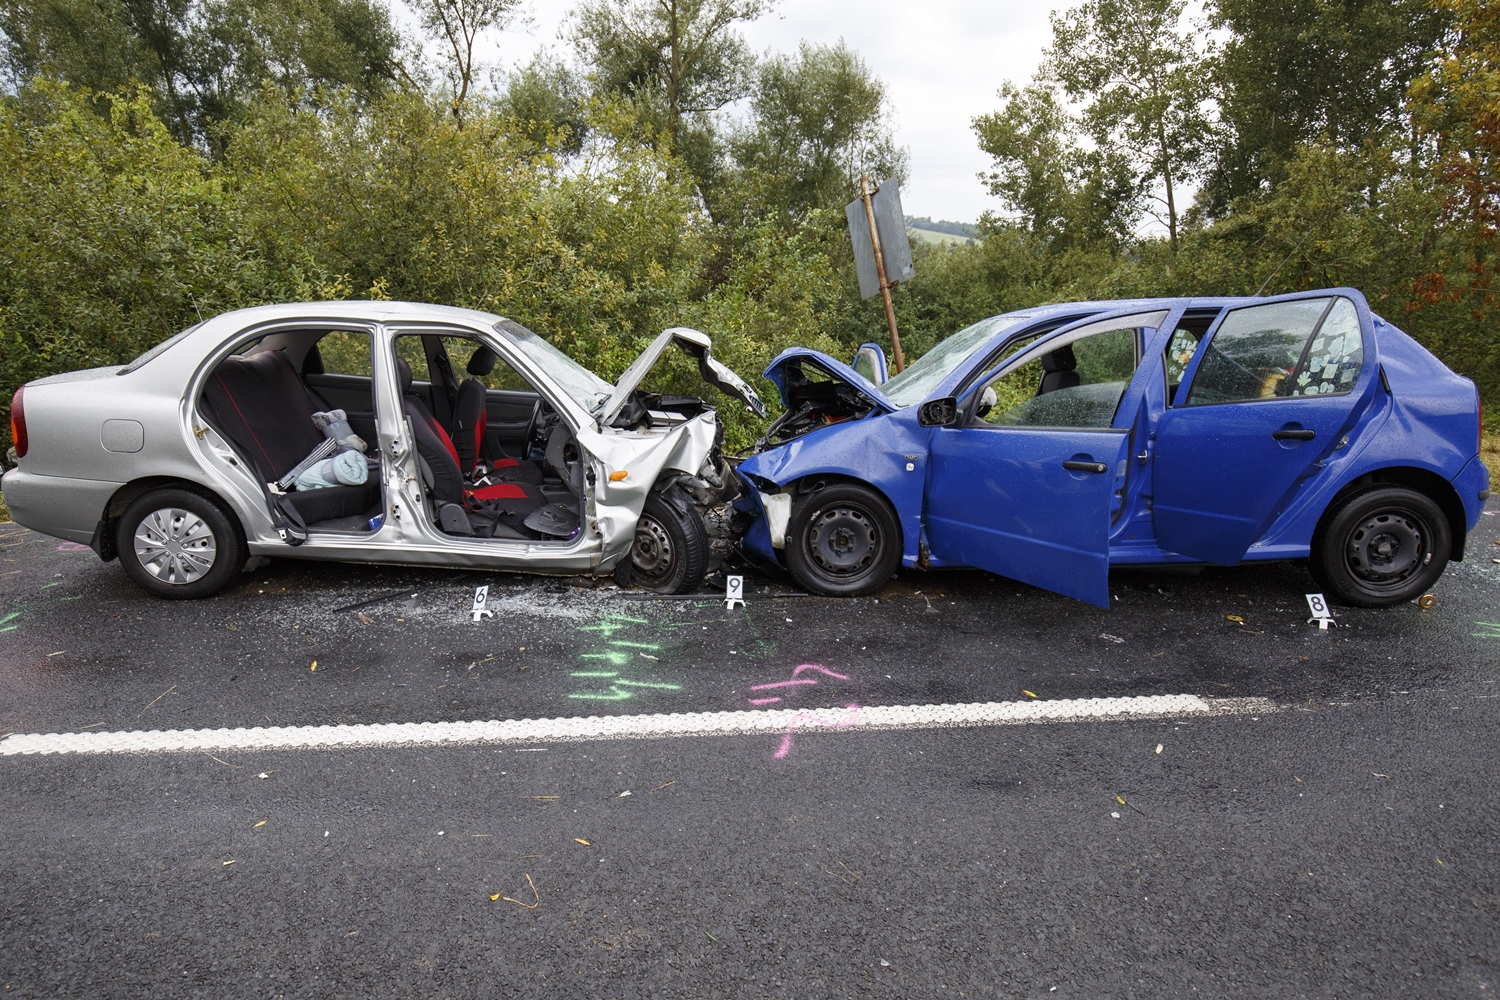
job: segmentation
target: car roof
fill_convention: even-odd
[[[312,302],[275,304],[245,308],[223,313],[209,319],[205,325],[231,325],[239,328],[262,322],[294,318],[323,319],[343,319],[372,322],[409,321],[448,321],[471,325],[492,326],[504,317],[497,314],[451,306],[401,301],[347,300],[327,300]]]
[[[1223,308],[1263,300],[1264,297],[1248,296],[1194,296],[1190,297],[1166,297],[1095,300],[1055,303],[1018,310],[996,315],[993,319],[1007,318],[1017,320],[1046,320],[1060,316],[1099,312],[1114,312],[1126,310],[1170,309],[1182,304],[1189,308]]]

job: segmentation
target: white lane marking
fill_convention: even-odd
[[[934,728],[1102,719],[1275,712],[1276,706],[1266,698],[1213,699],[1178,695],[933,705],[885,706],[688,713],[524,720],[239,728],[235,729],[14,734],[0,740],[0,755],[129,753],[434,745],[439,744],[497,744],[786,732],[791,727],[867,730]]]

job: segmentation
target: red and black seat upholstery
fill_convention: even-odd
[[[505,482],[475,487],[465,482],[454,443],[418,396],[410,392],[411,372],[406,363],[398,358],[397,366],[403,392],[404,410],[412,426],[417,452],[431,476],[430,493],[437,504],[457,504],[477,513],[494,516],[513,529],[519,528],[526,516],[547,503],[540,489],[529,483]]]
[[[454,419],[453,438],[457,450],[459,467],[467,474],[472,471],[476,462],[484,457],[484,437],[487,429],[486,386],[476,377],[467,378],[459,387]],[[481,345],[473,353],[465,367],[470,376],[486,376],[492,371],[497,355],[489,347]]]
[[[471,475],[477,462],[484,460],[493,478],[539,485],[544,481],[541,467],[535,462],[507,457],[489,458],[485,455],[484,442],[487,430],[486,387],[477,376],[489,375],[498,357],[489,346],[479,345],[465,366],[471,377],[459,386],[452,437],[460,468],[466,476]]]
[[[285,475],[326,439],[311,419],[316,407],[285,353],[275,349],[243,357],[230,357],[219,363],[206,381],[203,397],[205,415],[252,463],[264,482],[273,482]],[[380,503],[379,476],[372,476],[365,484],[287,493],[287,499],[307,524],[369,512]]]

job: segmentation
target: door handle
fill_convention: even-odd
[[[1107,471],[1107,465],[1103,463],[1082,461],[1067,460],[1062,462],[1062,466],[1065,470],[1095,473],[1103,473]]]
[[[1278,440],[1313,440],[1316,436],[1315,430],[1311,429],[1284,429],[1275,430],[1272,434],[1273,439]]]

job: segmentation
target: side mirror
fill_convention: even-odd
[[[943,427],[956,425],[958,417],[958,405],[955,397],[950,396],[931,400],[921,404],[918,413],[919,425],[929,427]]]

